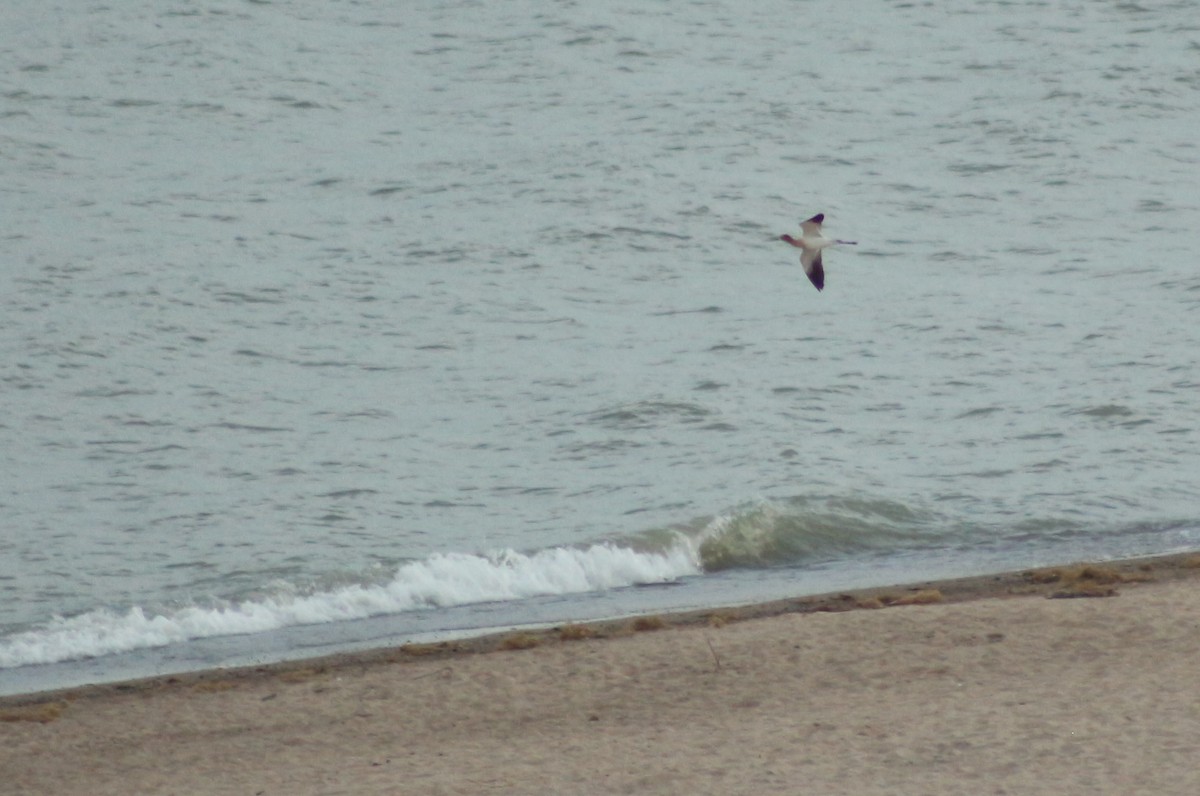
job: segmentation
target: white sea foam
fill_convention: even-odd
[[[551,548],[528,554],[508,551],[494,555],[443,554],[402,565],[388,582],[381,584],[357,584],[310,594],[283,594],[214,606],[189,606],[153,614],[138,606],[125,611],[99,610],[68,618],[56,618],[45,625],[0,640],[0,668],[65,661],[155,647],[207,637],[265,632],[287,626],[343,621],[420,609],[612,589],[644,583],[666,582],[701,572],[696,551],[688,540],[680,536],[677,544],[664,552],[641,552],[609,543],[582,548]]]

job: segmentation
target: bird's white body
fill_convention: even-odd
[[[800,223],[802,234],[798,239],[786,234],[780,236],[781,240],[801,249],[801,263],[809,279],[819,291],[823,290],[824,282],[824,273],[821,253],[823,249],[839,244],[856,245],[856,241],[844,241],[825,237],[822,233],[821,226],[825,215],[820,213]]]

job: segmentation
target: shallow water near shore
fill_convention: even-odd
[[[1182,4],[1093,4],[1060,9],[981,3],[957,13],[899,3],[849,13],[833,4],[619,6],[317,3],[94,7],[13,2],[0,12],[4,73],[2,291],[5,415],[1,420],[0,691],[24,669],[90,659],[111,678],[176,658],[211,665],[490,627],[719,604],[1088,558],[1125,557],[1199,548],[1200,270],[1193,119],[1200,95],[1200,21]],[[827,289],[817,294],[778,235],[821,211],[829,234],[861,243],[826,252]]]

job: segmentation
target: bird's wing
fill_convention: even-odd
[[[823,213],[819,213],[807,220],[801,222],[802,237],[815,236],[820,236],[821,227],[824,217]]]
[[[819,291],[823,290],[824,280],[824,274],[820,250],[804,250],[801,256],[801,262],[806,274],[817,289]]]

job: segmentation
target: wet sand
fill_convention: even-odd
[[[765,605],[547,629],[236,670],[223,670],[0,699],[0,794],[82,794],[560,794],[1015,794],[1200,793],[1200,556],[1187,555],[1019,573],[782,601]]]

